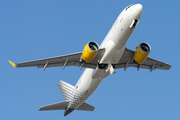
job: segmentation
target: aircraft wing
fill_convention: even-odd
[[[101,59],[103,55],[105,50],[104,49],[100,49],[98,53],[94,59],[89,63],[84,63],[80,62],[80,60],[82,52],[72,54],[61,56],[49,58],[43,59],[32,61],[25,62],[21,63],[14,63],[10,61],[9,62],[13,65],[11,66],[18,67],[32,67],[37,66],[39,68],[44,68],[44,70],[48,67],[63,67],[63,70],[65,66],[78,66],[82,68],[83,67],[95,69],[97,65],[99,59]]]
[[[149,69],[150,69],[150,71],[157,69],[168,70],[171,68],[171,65],[159,61],[148,57],[145,61],[141,64],[136,63],[133,59],[134,53],[135,52],[126,48],[124,53],[121,59],[118,64],[115,64],[115,69],[122,68],[124,68],[125,71],[127,67],[136,67],[138,71],[140,68]]]
[[[95,69],[99,60],[101,59],[104,54],[105,50],[106,49],[100,49],[98,53],[94,59],[89,63],[85,63],[80,62],[80,60],[82,52],[72,54],[61,56],[49,58],[32,61],[20,63],[14,63],[10,61],[9,62],[15,67],[33,67],[37,66],[39,68],[43,68],[44,70],[48,67],[63,67],[63,69],[67,66],[77,66],[82,68],[82,67]],[[131,50],[126,48],[124,53],[119,63],[114,65],[115,66],[114,69],[123,68],[124,68],[125,71],[127,67],[136,67],[138,71],[141,68],[153,70],[157,69],[168,70],[171,68],[171,65],[170,65],[166,63],[161,62],[148,57],[142,64],[139,64],[134,61],[133,62],[134,51]]]

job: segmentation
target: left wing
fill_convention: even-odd
[[[44,70],[48,67],[63,67],[64,70],[65,66],[78,66],[82,68],[83,67],[95,69],[97,65],[98,61],[103,55],[105,50],[104,49],[100,49],[97,55],[96,56],[91,62],[87,63],[83,62],[83,64],[80,60],[82,52],[72,54],[61,56],[55,57],[44,59],[32,61],[20,63],[14,63],[10,61],[9,61],[13,67],[32,67],[37,66],[39,68],[44,68]]]
[[[138,71],[141,68],[147,69],[151,69],[149,70],[151,71],[156,69],[169,70],[171,67],[172,66],[166,63],[161,62],[148,57],[147,58],[142,64],[139,64],[133,60],[134,53],[135,52],[126,48],[124,53],[121,59],[117,65],[116,63],[114,68],[116,69],[120,68],[124,68],[125,71],[127,67],[136,67]]]

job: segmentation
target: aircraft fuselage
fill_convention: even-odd
[[[120,14],[114,23],[112,27],[104,39],[100,46],[100,48],[105,48],[105,52],[102,58],[99,62],[99,65],[104,64],[108,65],[106,69],[101,69],[97,64],[97,68],[95,69],[86,68],[85,70],[78,81],[76,85],[76,89],[73,94],[73,96],[64,114],[65,116],[72,112],[74,110],[78,108],[97,88],[103,79],[109,75],[115,73],[112,64],[117,64],[121,58],[123,54],[126,47],[126,43],[134,30],[139,22],[140,19],[142,14],[142,5],[140,4],[134,4],[136,5],[131,5],[125,8]]]

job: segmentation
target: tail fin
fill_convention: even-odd
[[[60,80],[57,86],[58,86],[58,87],[60,91],[63,96],[63,98],[66,100],[64,101],[68,101],[72,98],[75,88],[75,87],[61,80]]]
[[[61,80],[60,80],[58,84],[59,85],[57,85],[65,100],[64,102],[61,102],[53,104],[40,107],[39,111],[48,110],[66,110],[67,112],[67,108],[71,99],[72,98],[74,93],[75,87]],[[95,109],[94,107],[86,103],[83,103],[83,104],[79,106],[76,110],[92,111]],[[72,112],[72,111],[73,110],[69,111]],[[66,113],[65,117],[67,115]]]

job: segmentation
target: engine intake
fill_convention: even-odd
[[[92,42],[87,43],[84,47],[81,58],[87,63],[88,63],[93,60],[96,55],[97,54],[99,49],[99,45],[95,42],[91,41]]]
[[[136,50],[134,54],[134,60],[139,64],[140,64],[144,61],[145,61],[149,54],[151,50],[151,48],[149,44],[147,43],[141,43],[140,45],[136,47]]]

